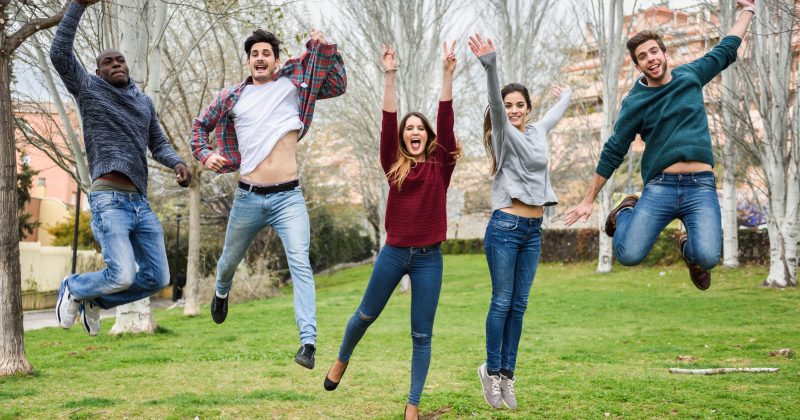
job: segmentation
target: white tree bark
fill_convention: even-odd
[[[161,51],[160,42],[166,26],[166,4],[160,0],[154,2],[146,0],[132,0],[124,5],[118,5],[118,14],[115,19],[119,29],[119,39],[118,43],[120,51],[126,58],[131,76],[139,85],[153,100],[154,104],[158,107],[161,60]],[[153,333],[157,326],[151,314],[150,302],[149,298],[116,307],[116,320],[110,334],[135,333]]]
[[[614,125],[618,116],[620,100],[619,76],[625,53],[623,0],[609,0],[607,1],[592,1],[593,23],[593,32],[600,55],[603,110],[603,124],[601,132],[603,143],[612,135]],[[608,214],[612,208],[612,195],[614,178],[612,173],[605,186],[600,192],[598,209],[599,249],[597,272],[610,272],[612,268],[613,254],[613,240],[605,234],[603,227]]]
[[[768,185],[769,199],[769,210],[767,220],[770,243],[770,268],[768,276],[763,285],[771,287],[797,287],[797,255],[800,226],[798,222],[798,208],[800,204],[798,170],[798,154],[797,121],[787,123],[789,119],[798,115],[796,106],[794,114],[790,112],[792,56],[791,39],[797,32],[797,18],[793,0],[776,0],[768,4],[756,2],[756,17],[752,30],[760,35],[751,38],[754,53],[748,63],[750,74],[758,80],[748,85],[747,94],[763,124],[763,136],[753,128],[753,137]]]
[[[200,312],[200,304],[199,295],[200,289],[199,285],[201,277],[199,270],[200,261],[199,256],[199,249],[201,228],[200,221],[200,210],[201,206],[200,197],[200,172],[195,170],[192,174],[192,180],[189,187],[189,230],[186,280],[186,284],[184,288],[184,315],[189,316],[197,316]]]
[[[736,170],[739,158],[736,143],[736,136],[739,131],[737,121],[732,113],[726,111],[741,108],[741,102],[733,92],[737,89],[735,69],[729,69],[722,73],[722,121],[725,140],[723,147],[721,164],[723,168],[721,209],[722,213],[723,253],[723,267],[739,267],[739,262],[737,210],[737,193]],[[725,0],[720,0],[720,33],[726,33],[733,24],[735,12],[735,3]]]

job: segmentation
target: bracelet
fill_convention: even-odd
[[[396,66],[395,68],[389,69],[384,70],[384,74],[387,74],[391,72],[392,73],[396,72],[398,69]]]
[[[745,6],[747,7],[743,7],[741,11],[744,12],[749,12],[753,14],[753,17],[755,14],[755,10],[753,6]]]

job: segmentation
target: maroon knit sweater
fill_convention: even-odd
[[[436,150],[426,160],[413,166],[399,190],[390,180],[385,222],[387,235],[386,244],[399,247],[415,247],[432,245],[445,240],[447,228],[446,205],[446,194],[455,165],[455,160],[452,154],[456,147],[452,101],[440,101],[436,124]],[[383,111],[380,150],[381,164],[385,173],[389,172],[399,153],[397,113]]]

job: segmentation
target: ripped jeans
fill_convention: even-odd
[[[404,274],[409,274],[411,287],[411,334],[413,346],[411,369],[411,382],[408,403],[414,405],[419,404],[430,363],[432,330],[441,288],[443,264],[440,244],[424,247],[396,247],[389,245],[384,245],[376,260],[370,279],[360,305],[348,322],[339,352],[339,359],[347,364],[354,349],[369,327],[381,313]]]

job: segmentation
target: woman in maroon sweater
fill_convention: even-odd
[[[385,221],[387,235],[386,242],[376,260],[370,280],[360,305],[348,322],[337,359],[325,378],[325,388],[330,391],[336,388],[347,366],[353,350],[368,328],[380,314],[403,275],[409,274],[411,284],[411,333],[413,344],[411,372],[411,385],[405,414],[407,418],[417,418],[420,398],[430,362],[432,329],[442,281],[442,257],[440,244],[446,237],[446,193],[460,150],[453,131],[454,119],[452,103],[452,78],[456,65],[453,42],[449,50],[444,46],[443,80],[437,117],[437,135],[426,118],[416,111],[405,115],[398,126],[394,81],[397,68],[394,49],[384,47],[382,60],[385,76],[385,83],[380,150],[380,160],[389,184],[389,191]]]

